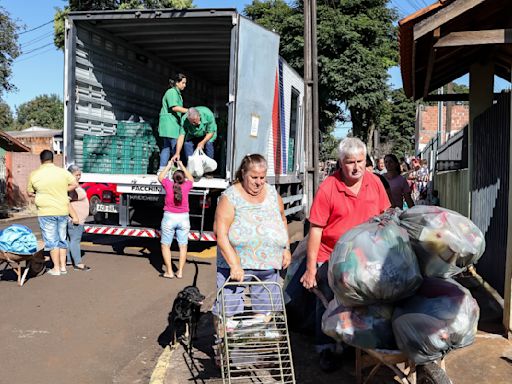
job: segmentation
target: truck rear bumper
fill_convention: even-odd
[[[131,227],[127,227],[107,225],[93,225],[85,224],[84,229],[85,233],[101,235],[123,236],[132,237],[153,238],[157,239],[160,238],[160,231],[153,228]],[[205,232],[191,230],[188,237],[189,241],[216,241],[216,238],[213,232],[209,231],[203,231]]]

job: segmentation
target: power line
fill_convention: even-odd
[[[22,54],[20,56],[26,55],[39,50],[43,48],[48,46],[53,45],[53,41],[52,43],[49,43],[39,47],[33,49],[26,52],[22,52]]]
[[[45,23],[31,29],[18,33],[18,35],[21,35],[26,33],[31,32],[51,23],[53,23],[54,20],[53,19]]]
[[[36,39],[31,40],[31,41],[26,43],[22,43],[21,46],[22,51],[27,47],[35,44],[39,42],[48,38],[49,37],[53,36],[53,32],[50,32],[46,34],[41,36]]]
[[[31,55],[32,56],[23,57],[23,58],[19,60],[15,60],[15,62],[16,64],[21,62],[29,60],[41,55],[48,52],[56,50],[54,48],[50,48],[45,50],[44,50]]]
[[[34,40],[38,39],[39,37],[44,36],[50,33],[53,33],[53,29],[50,30],[46,31],[45,31],[40,34],[36,36],[26,40],[27,41],[23,41],[23,37],[21,38],[20,39],[20,44],[23,45],[24,45],[33,41]],[[30,36],[24,36],[27,38]]]

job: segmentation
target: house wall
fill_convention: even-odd
[[[39,154],[15,152],[7,152],[6,157],[7,199],[9,207],[23,207],[29,205],[29,199],[26,193],[26,189],[29,177],[31,172],[40,166]],[[54,155],[54,164],[61,167],[63,163],[63,155]]]
[[[45,150],[45,149],[49,150],[54,151],[53,141],[53,137],[18,137],[17,139],[25,145],[31,149],[31,153],[39,155],[41,151]]]
[[[438,120],[438,105],[428,106],[427,104],[420,107],[416,134],[417,152],[421,151],[428,143],[433,138],[437,136]],[[465,127],[469,121],[469,106],[465,105],[452,105],[451,132],[452,135]],[[446,132],[446,106],[444,105],[442,109],[442,133]],[[444,137],[442,140],[443,143],[448,138]]]

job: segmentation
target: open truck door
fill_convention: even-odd
[[[232,57],[232,65],[237,69],[231,72],[230,87],[235,100],[230,105],[231,122],[230,127],[231,140],[229,140],[231,147],[228,153],[228,161],[231,161],[232,178],[242,159],[246,154],[257,153],[266,155],[268,151],[269,137],[272,126],[272,117],[275,86],[279,60],[279,39],[278,35],[243,17],[239,16],[235,34],[236,38],[232,40],[232,51],[237,52]]]

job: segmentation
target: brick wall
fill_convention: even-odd
[[[53,144],[53,137],[21,137],[17,139],[27,146],[31,148],[31,153],[39,155],[43,150],[47,149],[53,152],[54,151]]]
[[[26,194],[26,189],[30,173],[40,166],[39,154],[15,152],[8,152],[6,155],[7,189],[7,197],[9,207],[24,207],[30,204],[30,200]],[[54,164],[62,167],[63,161],[63,155],[54,155]]]
[[[416,141],[420,146],[424,146],[426,144],[437,135],[438,119],[438,105],[432,106],[423,106],[419,114],[419,128],[416,134]],[[452,134],[464,128],[469,123],[469,106],[465,105],[453,105],[452,107],[451,130]],[[446,132],[446,106],[444,105],[442,109],[442,133]]]

